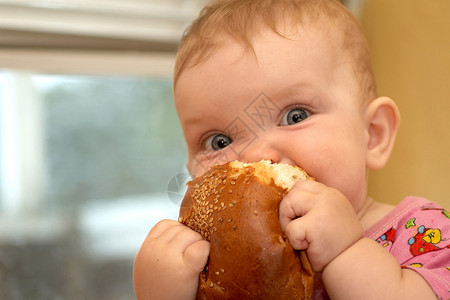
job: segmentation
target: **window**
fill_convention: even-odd
[[[0,295],[8,299],[24,299],[85,297],[89,299],[108,298],[120,291],[125,299],[133,299],[132,280],[132,261],[141,243],[154,223],[163,218],[177,219],[179,199],[170,195],[174,178],[181,188],[188,178],[185,168],[186,152],[181,130],[173,104],[171,80],[157,78],[34,74],[29,73],[3,72],[0,76],[1,101],[0,112],[0,149],[1,159],[0,228],[8,228],[0,233],[0,277],[2,288]]]
[[[185,145],[172,101],[171,82],[175,53],[184,28],[198,15],[207,0],[32,0],[6,0],[0,2],[0,299],[135,299],[132,284],[132,261],[141,243],[154,223],[163,218],[177,218],[185,181],[189,179],[185,169]]]

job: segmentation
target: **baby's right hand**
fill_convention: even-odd
[[[209,243],[203,240],[200,234],[183,225],[176,221],[168,220],[163,220],[156,224],[151,230],[141,247],[135,258],[134,265],[133,276],[134,288],[137,299],[141,300],[148,299],[195,299],[197,292],[199,274],[204,268],[207,262],[209,251]]]

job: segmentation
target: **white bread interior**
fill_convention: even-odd
[[[272,178],[275,184],[289,191],[296,182],[300,180],[304,180],[313,179],[303,170],[299,167],[286,164],[272,163],[268,160],[262,160],[258,162],[252,163],[243,163],[237,160],[230,162],[230,164],[237,174],[244,173],[245,171],[245,167],[251,167],[255,169],[255,175],[263,184],[269,184]]]

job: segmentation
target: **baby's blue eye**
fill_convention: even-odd
[[[302,108],[295,108],[288,111],[284,114],[280,124],[282,126],[286,126],[295,124],[301,122],[310,116],[310,112]]]
[[[211,148],[212,150],[217,151],[222,149],[228,146],[232,143],[232,139],[229,137],[223,134],[216,134],[207,139],[206,144],[207,145],[205,145],[207,149]]]

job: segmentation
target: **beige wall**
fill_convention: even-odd
[[[385,169],[371,173],[369,194],[379,201],[396,203],[408,195],[418,195],[426,197],[450,209],[450,0],[367,0],[361,16],[361,22],[369,42],[373,57],[374,72],[377,79],[379,95],[389,96],[395,100],[401,112],[402,123],[393,154]]]

